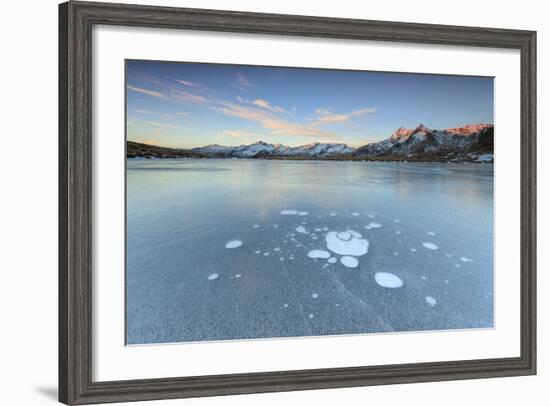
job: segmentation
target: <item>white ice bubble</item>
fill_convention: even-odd
[[[461,258],[460,256],[460,261],[464,262],[464,263],[472,261],[472,260],[469,259],[469,258],[462,256]]]
[[[452,258],[452,255],[447,253],[446,255],[445,253],[446,257],[451,258]]]
[[[286,308],[288,308],[289,304],[288,306],[288,303],[285,303],[283,306]]]
[[[366,216],[372,219],[375,219],[375,215],[371,214],[369,214]]]
[[[437,250],[438,248],[439,247],[435,244],[430,242],[423,242],[422,245],[427,249],[433,250]]]
[[[328,263],[333,264],[337,262],[337,258],[333,257],[331,257],[328,259]]]
[[[365,229],[374,229],[382,227],[382,225],[378,223],[374,222],[369,223],[366,227],[365,225]]]
[[[352,214],[351,212],[351,215],[356,217],[360,215],[361,214],[357,212],[353,212]]]
[[[266,252],[262,255],[267,256],[271,255],[270,254],[269,252]]]
[[[414,248],[410,248],[410,251],[412,252],[416,252],[418,251]]]
[[[395,256],[398,256],[400,254],[397,252],[393,252],[394,257]]]
[[[260,250],[259,250],[257,250],[253,253],[257,255],[262,253],[261,252]]]
[[[273,225],[273,228],[278,228],[279,226],[280,225],[277,224]]]
[[[234,277],[237,278],[241,278],[242,274],[238,273],[240,274],[235,274]]]
[[[427,280],[427,277],[423,275],[421,277],[422,280]]]
[[[349,268],[355,268],[359,265],[359,261],[354,257],[350,256],[343,256],[340,261],[342,264],[343,265]]]
[[[336,212],[333,212],[329,213],[329,216],[335,216],[338,214]]]
[[[281,211],[281,214],[284,215],[294,215],[298,214],[298,211],[296,210],[285,210]]]
[[[426,296],[425,299],[426,303],[427,303],[432,307],[436,305],[437,303],[436,299],[430,296]]]
[[[460,268],[462,266],[459,264],[455,264],[453,265],[457,268]]]
[[[323,230],[320,228],[315,228],[314,231],[316,232],[320,232]]]
[[[388,288],[399,288],[403,286],[403,281],[397,276],[391,273],[387,272],[377,272],[375,275],[375,279],[376,283],[383,287]]]
[[[448,280],[444,280],[444,283],[448,284],[451,282]]]
[[[254,224],[253,227],[254,228],[259,228],[259,225],[258,224]]]
[[[302,226],[298,226],[296,229],[296,230],[298,233],[302,233],[302,234],[306,232],[306,229]]]
[[[431,236],[435,236],[436,234],[436,233],[432,231],[428,231],[427,234]]]
[[[219,274],[215,273],[212,274],[208,276],[208,280],[213,281],[211,280],[216,280],[219,276]]]
[[[361,234],[351,230],[341,232],[333,231],[327,233],[326,240],[327,248],[331,251],[337,254],[342,255],[361,256],[367,254],[369,245],[367,240],[361,238]]]
[[[330,253],[328,251],[316,249],[315,250],[309,251],[307,255],[309,258],[316,259],[326,259],[330,257]]]
[[[309,213],[306,211],[301,211],[297,213],[299,214],[297,215],[302,216],[307,216]]]
[[[241,246],[242,246],[242,241],[238,240],[233,240],[226,243],[225,248],[232,249],[237,248]]]
[[[281,248],[277,247],[272,250],[276,251],[280,251],[280,249]]]
[[[313,319],[314,317],[314,315],[310,313],[308,316],[309,319]]]
[[[320,296],[316,293],[313,293],[312,296],[313,299],[316,299]]]
[[[330,229],[327,227],[323,227],[323,231],[327,231]]]

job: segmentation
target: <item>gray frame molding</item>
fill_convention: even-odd
[[[59,401],[68,404],[81,404],[222,395],[434,381],[527,375],[536,374],[536,32],[514,30],[420,24],[208,10],[79,2],[71,2],[59,5]],[[519,49],[521,56],[521,355],[517,358],[483,359],[477,360],[258,373],[195,377],[99,382],[92,381],[92,326],[91,322],[92,276],[92,172],[91,79],[92,53],[91,32],[94,24],[303,36],[317,37]]]

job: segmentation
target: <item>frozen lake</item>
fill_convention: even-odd
[[[209,159],[205,160],[127,160],[127,344],[201,341],[425,330],[484,328],[493,327],[493,164],[388,163]]]

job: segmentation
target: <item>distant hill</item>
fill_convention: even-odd
[[[430,129],[421,124],[413,129],[399,128],[389,137],[383,141],[367,144],[358,148],[354,148],[342,143],[313,143],[296,147],[291,147],[280,144],[271,144],[261,141],[249,145],[225,146],[214,144],[187,150],[160,147],[128,141],[127,158],[143,157],[148,158],[240,158],[263,159],[306,159],[329,160],[371,160],[404,161],[477,162],[493,162],[494,128],[493,124],[476,124],[440,130]]]
[[[188,150],[162,147],[130,141],[127,141],[127,147],[126,152],[127,158],[203,158],[204,156],[198,153]]]

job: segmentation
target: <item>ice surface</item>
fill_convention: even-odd
[[[232,249],[240,247],[243,244],[242,241],[238,240],[233,240],[226,243],[225,247],[229,249]]]
[[[359,265],[359,261],[355,257],[351,256],[343,256],[340,260],[341,263],[345,266],[349,268],[355,268]]]
[[[403,286],[403,281],[397,276],[391,273],[387,272],[377,272],[375,275],[375,280],[377,283],[379,285],[386,288],[399,288]]]
[[[356,256],[361,256],[367,254],[369,246],[368,240],[361,238],[361,234],[351,230],[340,232],[332,231],[327,234],[326,239],[327,248],[331,251],[339,255]]]
[[[314,259],[326,259],[330,257],[330,253],[328,251],[316,249],[308,252],[308,257]]]
[[[422,245],[427,249],[433,250],[437,250],[439,248],[436,244],[429,242],[423,242]]]
[[[292,161],[210,159],[201,160],[156,160],[155,166],[224,168],[221,172],[132,170],[132,166],[147,166],[148,162],[127,161],[127,341],[132,344],[233,340],[284,337],[479,328],[493,326],[493,301],[487,298],[493,290],[493,180],[491,164],[470,164]],[[368,239],[368,248],[363,256],[342,254],[330,250],[325,242],[329,233],[343,245]],[[387,289],[377,284],[375,273],[384,270],[400,278],[403,288]],[[333,256],[311,260],[307,253],[317,248]],[[339,262],[344,256],[354,257],[358,264],[354,270]],[[439,250],[431,251],[421,245],[424,240],[439,245]],[[226,249],[225,245],[237,239],[243,243],[239,248]],[[376,230],[363,228],[371,222],[381,223],[382,227]],[[433,309],[424,299],[428,295],[438,299]],[[284,208],[295,209],[295,215],[281,215]],[[461,259],[461,255],[475,260],[475,267]],[[294,231],[299,225],[310,235]],[[310,215],[301,217],[297,213],[306,210]],[[354,230],[362,232],[363,237],[355,237]],[[312,297],[313,291],[319,295],[315,301]]]

